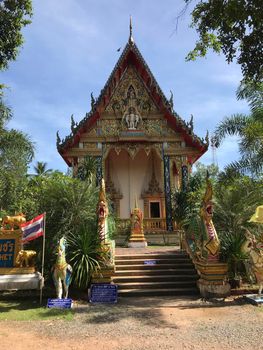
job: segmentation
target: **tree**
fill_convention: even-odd
[[[254,180],[246,176],[241,176],[227,183],[218,182],[215,187],[216,201],[215,205],[214,222],[215,226],[220,238],[221,244],[221,256],[223,260],[228,262],[229,268],[229,276],[232,278],[236,278],[240,275],[245,275],[245,269],[244,262],[247,257],[243,250],[243,244],[245,241],[245,233],[247,228],[256,235],[256,228],[248,222],[255,209],[262,202],[263,193],[262,180]]]
[[[47,169],[47,163],[45,162],[37,162],[35,166],[34,165],[34,169],[35,171],[37,176],[41,176],[50,174],[52,171],[51,169]]]
[[[20,200],[24,189],[26,185],[26,175],[28,166],[34,155],[34,148],[33,144],[28,136],[20,131],[13,129],[7,129],[5,123],[12,117],[11,112],[8,107],[7,108],[3,102],[0,117],[0,195],[0,203],[1,208],[7,211],[14,211],[20,209]],[[2,103],[2,96],[0,100]]]
[[[240,99],[247,99],[251,110],[250,115],[236,114],[226,118],[217,125],[215,132],[214,141],[216,146],[219,147],[222,142],[227,135],[237,135],[240,137],[239,146],[239,151],[241,155],[241,159],[232,163],[226,167],[226,174],[231,177],[234,175],[242,173],[250,173],[254,175],[259,175],[263,169],[263,83],[255,85],[251,83],[242,83],[237,92],[237,97]]]
[[[236,59],[237,63],[241,65],[241,69],[245,80],[250,80],[256,82],[262,81],[263,75],[263,57],[262,53],[263,47],[263,2],[260,0],[233,0],[229,1],[219,0],[199,0],[192,11],[192,21],[191,26],[195,28],[199,36],[194,48],[187,56],[187,60],[195,60],[198,56],[202,57],[206,56],[208,49],[211,49],[218,53],[222,52],[225,56],[228,63]],[[192,0],[185,0],[187,7]]]
[[[23,27],[31,23],[30,19],[29,19],[32,15],[32,4],[31,0],[5,0],[0,2],[0,70],[8,68],[8,64],[10,60],[15,60],[17,56],[19,47],[23,44],[23,37],[21,32]]]
[[[6,124],[12,117],[12,111],[6,104],[3,97],[3,91],[4,85],[0,83],[0,175],[0,210],[11,211],[20,210],[22,197],[27,183],[26,178],[26,174],[29,163],[32,161],[34,154],[34,148],[33,144],[28,136],[20,131],[13,129],[10,130],[6,128]],[[18,49],[23,43],[23,37],[21,32],[23,27],[30,23],[29,19],[32,15],[32,4],[31,0],[4,0],[0,2],[0,70],[6,69],[10,60],[15,60],[18,53]]]

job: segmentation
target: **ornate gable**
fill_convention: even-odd
[[[131,112],[131,109],[138,114],[141,118],[146,117],[152,112],[157,112],[157,107],[146,89],[146,88],[141,79],[138,75],[134,67],[130,65],[127,68],[118,86],[114,92],[105,110],[107,112],[112,113],[117,117],[122,116],[122,117]]]
[[[200,157],[208,148],[208,138],[206,143],[195,135],[191,124],[186,124],[173,110],[172,104],[167,100],[142,56],[130,35],[129,40],[99,97],[95,100],[92,95],[91,110],[79,124],[74,123],[72,127],[72,133],[62,141],[58,136],[57,143],[58,150],[68,165],[72,165],[73,160],[72,155],[81,153],[82,151],[75,152],[74,149],[79,148],[84,148],[87,141],[89,145],[87,148],[97,148],[89,142],[101,142],[137,140],[145,141],[160,142],[168,141],[168,147],[176,148],[182,144],[194,153],[193,161]]]

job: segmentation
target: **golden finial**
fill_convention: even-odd
[[[130,16],[130,29],[129,42],[130,44],[134,44],[134,40],[132,34],[132,16]]]
[[[137,194],[135,197],[135,209],[139,208],[138,207]]]
[[[102,201],[106,203],[106,197],[105,182],[103,178],[101,179],[101,183],[99,195],[99,201]]]
[[[208,171],[207,170],[206,181],[206,190],[205,194],[203,198],[203,201],[206,203],[211,200],[212,200],[213,192],[212,184],[210,178],[209,178],[210,176]]]

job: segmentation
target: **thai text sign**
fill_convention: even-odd
[[[72,306],[72,299],[66,298],[68,299],[48,299],[47,307],[49,308],[53,308],[70,309]]]
[[[14,263],[15,245],[15,239],[0,239],[0,267],[13,267]]]
[[[88,300],[92,303],[117,303],[117,285],[110,284],[104,283],[100,283],[98,284],[93,284],[91,285],[90,294],[90,300]]]

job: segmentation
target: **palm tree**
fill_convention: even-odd
[[[220,238],[221,248],[221,256],[223,260],[228,262],[229,266],[229,274],[231,278],[236,278],[238,274],[245,274],[244,261],[247,257],[242,248],[245,241],[245,233],[247,228],[254,233],[256,233],[255,228],[248,221],[255,209],[261,202],[263,194],[263,188],[260,180],[255,180],[246,176],[242,176],[233,180],[229,183],[218,182],[215,188],[216,199],[214,216],[213,221]]]
[[[41,176],[45,175],[43,176],[50,174],[52,171],[52,169],[47,169],[47,163],[45,162],[38,162],[37,162],[35,167],[34,165],[34,169],[35,171],[37,176]]]
[[[78,168],[78,171],[76,177],[81,180],[93,181],[92,180],[95,175],[97,166],[97,162],[96,158],[89,156],[87,156],[80,164]]]
[[[245,99],[248,101],[250,108],[250,115],[236,114],[226,118],[217,126],[213,140],[217,148],[219,146],[227,135],[239,135],[239,150],[241,157],[238,161],[233,162],[225,168],[226,172],[228,175],[250,173],[254,175],[259,175],[263,169],[263,82],[256,85],[251,83],[242,83],[237,91],[237,99]]]

